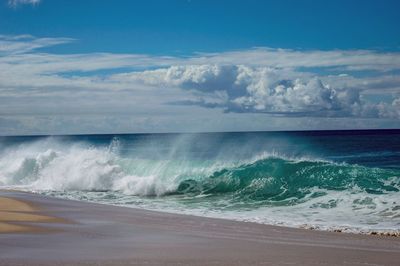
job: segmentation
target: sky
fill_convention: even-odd
[[[380,0],[349,1],[275,0],[218,1],[198,0],[97,1],[59,0],[0,0],[0,135],[77,134],[234,131],[356,129],[379,128],[400,128],[400,20],[400,1]]]

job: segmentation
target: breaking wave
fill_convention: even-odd
[[[146,158],[134,153],[129,156],[122,156],[118,151],[120,144],[115,140],[107,147],[100,147],[83,143],[76,143],[67,145],[63,142],[47,139],[38,142],[5,148],[0,156],[0,186],[22,189],[66,197],[137,207],[190,213],[200,215],[212,216],[267,223],[301,226],[307,225],[324,229],[335,228],[364,231],[373,230],[398,230],[400,223],[400,170],[368,167],[355,164],[335,163],[330,161],[306,158],[290,158],[279,154],[263,153],[246,160],[223,160],[219,159],[207,160],[200,160],[180,158]]]

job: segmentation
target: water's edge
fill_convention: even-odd
[[[159,211],[283,226],[342,232],[398,234],[400,230],[400,132],[375,132],[371,134],[353,132],[342,134],[312,133],[308,132],[286,135],[261,133],[188,135],[71,136],[51,137],[2,138],[0,142],[0,188],[18,189],[55,197]]]

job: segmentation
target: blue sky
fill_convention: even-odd
[[[35,36],[72,37],[80,40],[76,44],[55,48],[51,51],[68,53],[91,52],[151,53],[164,54],[203,52],[212,52],[263,46],[278,48],[321,49],[377,49],[400,50],[400,35],[398,11],[400,7],[399,1],[356,0],[348,1],[343,0],[327,1],[304,0],[300,1],[286,0],[260,1],[249,0],[245,1],[174,0],[164,1],[157,0],[139,1],[98,1],[44,0],[34,6],[20,5],[16,8],[10,8],[5,0],[0,8],[0,27],[3,34],[30,34]]]
[[[352,128],[392,128],[400,126],[400,28],[400,1],[313,1],[309,0],[295,1],[209,1],[203,0],[135,1],[2,0],[0,4],[0,131],[1,135],[41,134],[209,131],[279,130],[335,129]]]

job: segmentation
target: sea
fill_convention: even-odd
[[[363,233],[379,232],[384,233],[400,233],[400,130],[347,130],[339,131],[244,132],[229,133],[145,134],[43,136],[16,136],[0,137],[0,188],[23,190],[55,197],[166,212],[186,214],[276,225],[324,230]]]

